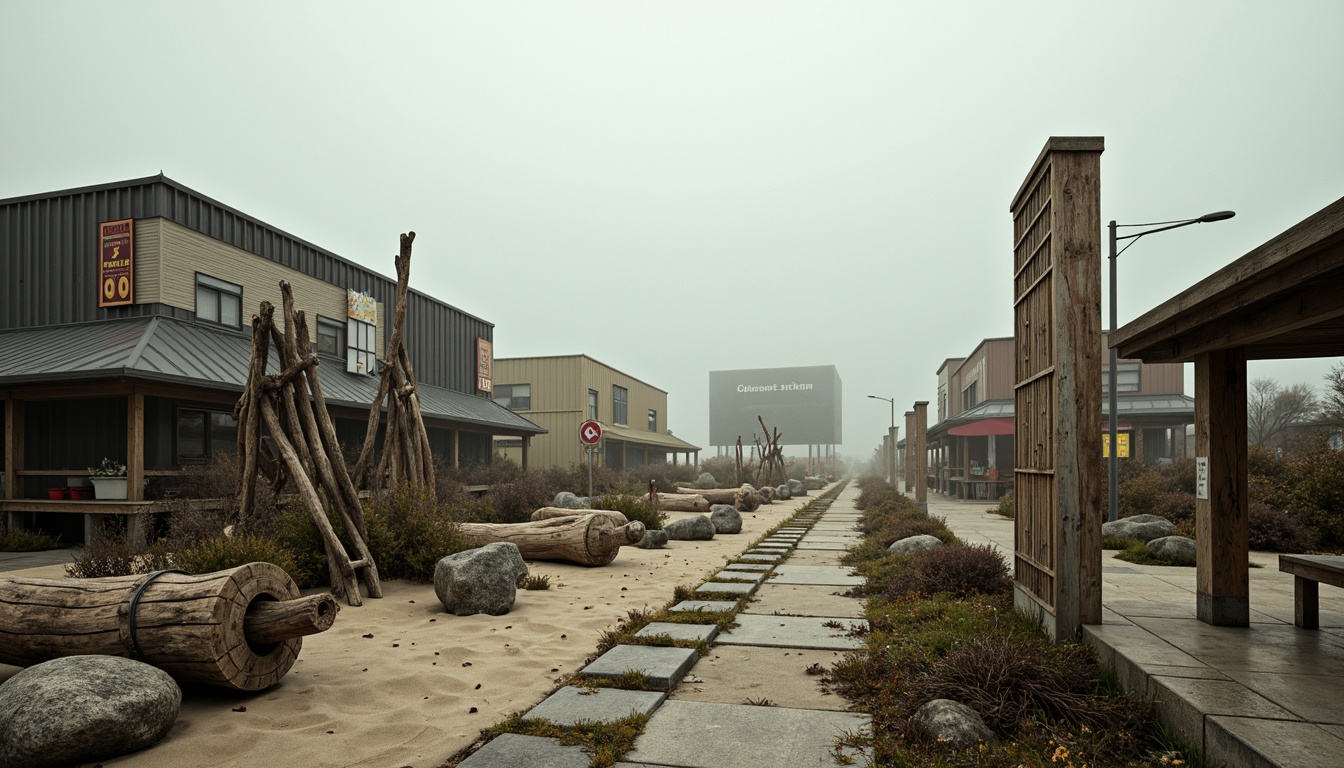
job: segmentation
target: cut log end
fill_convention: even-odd
[[[266,646],[292,639],[325,631],[331,627],[340,608],[332,594],[323,593],[297,599],[280,601],[260,600],[250,605],[244,619],[244,635],[249,644],[256,646]]]

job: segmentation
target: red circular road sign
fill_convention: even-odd
[[[599,422],[592,420],[587,420],[580,425],[579,434],[581,442],[586,445],[594,445],[601,439],[602,433],[602,427]]]

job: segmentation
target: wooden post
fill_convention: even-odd
[[[133,501],[144,500],[144,449],[145,443],[144,420],[144,396],[132,385],[131,391],[127,396],[127,450],[126,454],[127,492],[127,499]],[[206,430],[210,425],[206,423]]]
[[[1200,354],[1194,359],[1195,382],[1196,462],[1206,465],[1206,487],[1196,489],[1197,583],[1197,617],[1203,622],[1218,626],[1249,627],[1248,538],[1248,480],[1246,354],[1244,347]]]
[[[916,465],[918,472],[915,484],[915,498],[917,506],[921,511],[927,511],[927,496],[928,484],[927,480],[928,468],[927,441],[927,411],[928,401],[916,401],[912,415],[914,426]]]
[[[23,497],[22,478],[18,473],[24,466],[23,456],[24,450],[24,402],[9,396],[5,401],[5,494],[7,499],[18,499]]]
[[[459,467],[460,445],[460,429],[454,429],[451,431],[452,435],[451,441],[450,466],[456,469]]]
[[[889,427],[889,446],[890,454],[888,458],[891,481],[893,485],[897,485],[897,444],[899,440],[899,435],[900,427],[894,426]]]
[[[529,467],[530,442],[531,438],[530,436],[522,436],[521,441],[521,467],[523,471],[527,471]]]
[[[905,421],[906,443],[904,457],[905,462],[904,483],[904,489],[907,494],[914,490],[914,474],[917,463],[916,455],[914,451],[915,429],[914,410],[904,412]]]

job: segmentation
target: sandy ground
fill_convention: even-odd
[[[533,572],[550,576],[551,590],[519,591],[513,609],[505,615],[457,617],[443,611],[431,586],[389,580],[384,585],[385,596],[356,608],[344,606],[328,632],[306,638],[296,665],[279,685],[258,694],[240,695],[205,689],[187,689],[179,718],[164,741],[148,750],[102,764],[140,768],[179,768],[183,766],[358,766],[434,768],[477,739],[480,731],[512,713],[538,704],[561,679],[578,672],[602,635],[633,609],[664,607],[676,586],[699,583],[814,496],[771,504],[744,516],[743,532],[704,542],[672,542],[663,551],[624,547],[613,563],[595,568],[548,562],[529,563]],[[61,578],[59,565],[4,574]],[[0,683],[19,669],[0,665]],[[671,512],[671,520],[691,515]]]

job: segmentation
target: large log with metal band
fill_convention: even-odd
[[[296,662],[303,636],[324,631],[332,625],[339,606],[329,593],[303,597],[291,577],[277,565],[258,562],[223,571],[198,575],[167,571],[121,577],[72,579],[0,578],[0,663],[26,666],[65,656],[95,654],[133,658],[158,667],[182,682],[202,683],[242,691],[262,690],[278,682]]]

